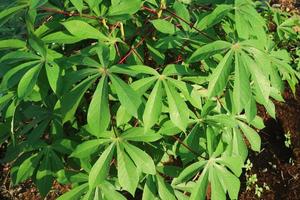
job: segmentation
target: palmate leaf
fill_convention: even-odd
[[[106,130],[109,124],[110,120],[110,115],[108,97],[108,91],[107,76],[102,76],[95,91],[91,102],[88,110],[87,119],[88,124],[90,132],[94,135],[98,136],[100,132],[101,133]]]

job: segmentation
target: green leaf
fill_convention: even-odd
[[[110,200],[108,199],[119,200],[126,200],[126,199],[123,195],[116,191],[113,185],[106,181],[104,181],[101,185],[102,190],[101,190],[106,198],[106,199]]]
[[[208,182],[208,174],[206,168],[201,172],[201,174],[199,178],[196,183],[196,185],[193,189],[191,193],[191,195],[190,200],[205,200],[206,198]]]
[[[227,188],[230,198],[231,199],[238,199],[238,197],[240,186],[240,182],[238,178],[231,173],[226,169],[223,167],[217,165],[215,169],[216,169],[216,172],[219,179],[222,179],[222,185],[226,188]]]
[[[226,195],[224,190],[223,185],[225,186],[225,184],[222,185],[220,178],[222,178],[217,175],[217,171],[214,165],[209,169],[209,173],[211,185],[211,200],[226,200]]]
[[[153,176],[149,175],[148,174],[146,182],[143,189],[143,193],[142,200],[154,200],[156,197],[157,189],[154,181],[153,180]]]
[[[177,1],[175,1],[173,5],[173,7],[177,15],[183,19],[188,22],[190,22],[190,15],[188,10],[184,4]],[[188,30],[190,29],[189,25],[184,22],[181,20],[179,20],[180,23],[184,29],[184,30]]]
[[[259,153],[261,146],[261,139],[257,132],[253,129],[244,123],[240,121],[238,121],[239,126],[245,135],[251,146],[251,147],[254,151],[258,151]]]
[[[82,143],[77,146],[75,150],[74,150],[70,156],[72,157],[81,158],[89,157],[90,155],[98,150],[100,145],[103,144],[104,144],[110,141],[109,139],[93,139],[95,140],[90,140]]]
[[[176,200],[176,198],[174,192],[174,191],[170,185],[164,181],[164,180],[160,175],[156,175],[157,182],[158,186],[158,193],[161,199],[164,200]]]
[[[229,75],[231,70],[232,56],[232,51],[229,51],[224,57],[213,72],[210,78],[208,89],[208,97],[210,98],[219,94],[225,87],[227,83]]]
[[[192,164],[184,168],[184,169],[177,178],[173,180],[172,184],[177,184],[188,181],[188,180],[194,176],[206,165],[207,161],[199,161],[197,162]]]
[[[61,111],[64,117],[63,120],[65,122],[69,120],[71,120],[74,115],[79,104],[81,99],[86,91],[94,81],[95,79],[98,75],[95,75],[88,78],[87,78],[72,89],[72,90],[62,97],[61,102]]]
[[[166,66],[163,71],[163,75],[170,76],[178,75],[179,76],[196,75],[200,75],[186,66],[184,65],[174,64],[170,64]]]
[[[83,4],[83,0],[70,0],[71,2],[79,12],[80,13],[82,13],[82,10],[84,6]]]
[[[167,121],[164,123],[163,124],[160,130],[159,129],[159,134],[163,135],[167,135],[170,136],[175,135],[181,132],[181,130],[176,126],[174,124],[170,119],[169,121]]]
[[[188,63],[192,63],[198,61],[200,61],[215,55],[215,54],[220,53],[231,48],[232,44],[226,41],[223,41],[219,40],[207,44],[201,47],[194,52],[191,56],[188,61]]]
[[[103,76],[100,80],[97,87],[95,91],[91,102],[88,110],[87,119],[89,129],[93,135],[97,136],[107,129],[110,122],[110,114],[108,96],[108,91],[107,76]]]
[[[12,48],[16,49],[21,48],[26,48],[26,42],[22,41],[23,40],[13,39],[9,39],[5,40],[0,40],[0,49],[4,49],[9,48],[14,49]]]
[[[233,97],[234,105],[236,109],[237,113],[239,113],[241,112],[243,108],[245,108],[248,102],[250,101],[251,97],[251,90],[250,85],[248,72],[246,70],[240,56],[239,57],[238,53],[235,53],[235,75],[233,93]]]
[[[47,35],[42,38],[42,41],[46,43],[50,43],[67,44],[72,44],[80,41],[83,40],[79,37],[74,36],[66,33],[62,31],[57,31],[59,32],[52,33]]]
[[[131,0],[129,4],[127,0],[118,0],[116,4],[112,4],[109,9],[109,13],[108,11],[109,16],[127,15],[132,15],[137,12],[140,8],[142,4],[141,0]]]
[[[30,95],[37,81],[41,67],[41,65],[38,65],[28,70],[25,74],[21,79],[18,85],[18,90],[17,90],[19,99],[22,99],[27,96]]]
[[[127,110],[130,114],[137,118],[138,117],[139,109],[140,106],[142,102],[140,96],[127,84],[115,75],[110,75],[110,79],[112,80],[112,83],[116,90],[118,98],[121,103]]]
[[[182,97],[180,97],[180,93],[179,95],[171,84],[170,86],[165,80],[164,82],[165,90],[166,90],[169,107],[169,111],[171,120],[174,124],[176,126],[182,130],[185,131],[188,124],[189,116],[189,110]]]
[[[155,175],[156,173],[155,165],[151,157],[145,152],[138,148],[133,145],[123,142],[125,143],[122,143],[126,151],[130,157],[134,162],[136,166],[140,168],[144,173],[149,174]]]
[[[107,41],[108,39],[106,36],[97,29],[85,22],[80,20],[71,20],[69,21],[63,22],[63,24],[68,31],[73,35],[77,37],[83,39],[98,39],[103,41]]]
[[[157,20],[152,20],[151,22],[156,29],[161,32],[166,34],[173,35],[175,34],[176,30],[175,24],[174,26],[171,22],[170,22],[163,19],[155,19]]]
[[[145,132],[144,128],[136,127],[137,128],[132,128],[124,132],[121,136],[122,138],[130,141],[143,142],[154,142],[162,138],[163,137],[155,132],[156,131],[150,130],[146,130]]]
[[[241,157],[237,156],[223,156],[217,160],[220,164],[226,165],[236,176],[240,176],[242,172],[243,164],[243,159],[242,161]]]
[[[113,142],[101,155],[94,165],[93,166],[89,174],[89,187],[93,188],[100,184],[104,181],[107,176],[109,172],[110,167],[110,163],[112,159],[114,151],[115,145]]]
[[[14,86],[19,82],[22,77],[26,72],[27,71],[35,66],[39,64],[39,62],[35,61],[29,61],[31,62],[26,62],[19,65],[11,69],[5,73],[2,79],[1,85],[1,89],[4,90],[8,89]]]
[[[61,87],[62,82],[61,77],[61,70],[57,63],[53,62],[49,62],[45,64],[46,73],[47,75],[48,81],[52,90],[58,95],[61,90],[62,85]]]
[[[224,15],[225,16],[233,9],[232,5],[222,4],[218,4],[215,9],[209,14],[202,18],[195,26],[201,30],[203,30],[207,29],[220,22],[224,19]]]
[[[51,162],[53,162],[53,161],[50,156],[52,154],[45,153],[44,157],[42,160],[36,175],[36,184],[40,193],[44,198],[50,190],[52,186],[53,180],[54,179],[52,175]]]
[[[22,163],[19,168],[17,173],[16,182],[15,184],[17,184],[24,181],[29,178],[33,175],[35,169],[36,169],[39,162],[42,154],[34,154],[28,158],[23,162]]]
[[[161,112],[162,102],[162,84],[160,80],[159,80],[154,87],[150,95],[146,104],[143,116],[144,127],[146,131],[147,130],[150,129],[158,120],[160,116]]]
[[[80,196],[86,191],[87,191],[89,186],[88,183],[86,183],[76,187],[68,192],[59,197],[57,200],[70,200],[79,199]]]
[[[9,17],[8,16],[13,14],[21,10],[26,7],[27,7],[26,3],[25,5],[19,5],[14,7],[3,9],[0,13],[0,20],[4,19],[5,17]]]
[[[117,158],[118,168],[118,181],[121,187],[128,192],[133,195],[135,194],[135,191],[138,185],[139,180],[139,176],[138,171],[134,164],[122,148],[121,144],[119,144],[117,150]]]
[[[249,56],[244,53],[242,54],[242,58],[249,71],[251,74],[252,79],[254,82],[254,86],[256,93],[256,98],[263,102],[260,103],[266,104],[268,102],[270,93],[271,91],[270,83],[268,79],[264,74],[264,73],[261,68],[257,65],[254,60],[252,60]]]

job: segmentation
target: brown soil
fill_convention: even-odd
[[[298,87],[295,98],[290,90],[286,90],[284,94],[285,102],[282,103],[276,102],[277,119],[275,120],[269,117],[263,108],[259,107],[260,114],[264,119],[266,126],[260,133],[262,140],[262,150],[258,155],[251,152],[249,158],[253,164],[253,166],[251,170],[247,172],[248,175],[252,175],[256,174],[258,180],[256,184],[260,187],[268,186],[270,190],[264,188],[261,196],[259,198],[255,193],[255,184],[252,185],[250,190],[246,190],[246,177],[241,178],[243,187],[240,197],[241,200],[252,200],[256,199],[273,200],[300,200],[300,87]],[[287,147],[285,145],[286,137],[284,135],[289,133],[290,135],[291,146]]]

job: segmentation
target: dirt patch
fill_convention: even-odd
[[[245,200],[259,199],[270,200],[279,200],[283,199],[288,200],[296,200],[300,199],[300,87],[298,87],[295,97],[289,88],[284,93],[285,102],[275,102],[276,108],[276,120],[269,117],[263,108],[259,106],[259,113],[264,119],[266,126],[260,133],[262,140],[262,151],[258,154],[251,152],[249,156],[253,166],[247,172],[245,171],[242,180],[242,190],[240,195],[240,199]],[[256,175],[257,181],[250,186],[247,191],[247,180],[249,185],[251,177],[254,180]]]

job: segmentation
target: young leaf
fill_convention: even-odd
[[[106,130],[109,124],[110,120],[110,115],[108,97],[108,91],[107,76],[103,76],[100,80],[96,89],[89,107],[87,116],[87,120],[89,128],[92,134],[97,136],[101,133]]]

